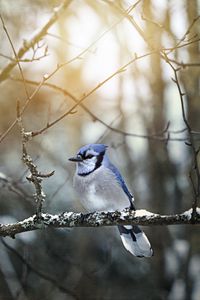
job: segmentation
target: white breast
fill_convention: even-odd
[[[120,185],[116,180],[115,175],[107,168],[102,166],[90,174],[86,176],[80,176],[75,173],[74,180],[74,187],[78,194],[80,200],[82,204],[87,211],[101,211],[106,210],[108,211],[121,210],[129,206],[129,201],[127,196],[124,192]]]

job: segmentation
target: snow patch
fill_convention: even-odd
[[[35,215],[28,218],[23,220],[24,221],[18,222],[20,223],[22,227],[26,228],[26,227],[30,226],[30,223],[34,223],[34,220],[35,216]]]
[[[139,209],[141,210],[136,210],[135,215],[135,217],[148,217],[146,218],[151,217],[157,215],[155,214],[143,209]]]
[[[193,210],[191,207],[189,210],[186,211],[181,215],[185,216],[189,221],[191,219]],[[200,208],[198,207],[196,208],[197,214],[199,214],[200,216]]]
[[[136,210],[135,213],[135,217],[146,217],[148,220],[148,216],[149,218],[156,215],[157,214],[155,214],[143,209],[138,209],[140,210]],[[125,220],[125,218],[129,215],[129,211],[126,210],[121,212],[121,216],[120,218],[121,220]]]
[[[0,173],[0,180],[7,180],[7,179],[6,175],[1,172]]]

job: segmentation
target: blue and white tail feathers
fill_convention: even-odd
[[[133,255],[139,257],[150,257],[154,254],[152,249],[149,241],[145,234],[138,226],[134,225],[135,226],[130,225],[124,226],[119,225],[118,227],[123,244],[127,251],[128,251]]]

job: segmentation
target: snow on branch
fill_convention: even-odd
[[[134,211],[132,210],[126,209],[122,211],[106,212],[99,212],[87,213],[87,214],[71,212],[66,212],[56,215],[45,213],[41,213],[41,218],[39,221],[36,215],[34,215],[22,221],[11,224],[0,224],[0,236],[9,236],[14,238],[16,234],[29,231],[53,227],[54,228],[61,228],[84,227],[99,227],[103,226],[126,225],[141,225],[145,226],[158,225],[165,225],[188,224],[200,224],[200,208],[197,208],[197,214],[194,219],[192,212],[192,207],[191,209],[181,214],[167,215],[163,215],[152,213],[143,209]]]

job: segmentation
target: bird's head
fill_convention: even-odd
[[[89,144],[80,148],[76,156],[74,157],[69,158],[69,160],[77,163],[77,174],[81,176],[85,176],[91,173],[97,169],[101,166],[104,159],[107,146],[103,144]]]

